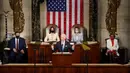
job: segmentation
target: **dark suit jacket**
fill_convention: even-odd
[[[73,52],[74,50],[73,51],[72,47],[69,42],[65,41],[64,51],[62,51],[62,47],[61,42],[60,40],[59,43],[58,41],[54,49],[54,52]]]
[[[26,48],[26,46],[25,39],[20,37],[19,40],[19,44],[18,48],[19,46],[19,51],[23,49],[24,51]],[[10,41],[9,46],[12,51],[14,47],[15,49],[15,38],[12,38]]]

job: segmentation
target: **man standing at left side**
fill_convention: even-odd
[[[21,37],[20,38],[20,33],[16,32],[15,35],[15,37],[10,40],[9,47],[11,51],[10,54],[9,59],[11,63],[22,63],[24,61],[23,58],[24,53],[25,55],[26,46],[25,39]]]

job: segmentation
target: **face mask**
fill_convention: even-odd
[[[78,33],[80,31],[77,30],[74,32]]]
[[[111,40],[114,40],[114,37],[110,37]]]
[[[19,36],[16,36],[16,38],[19,38]]]
[[[51,30],[51,33],[54,33],[54,30]]]

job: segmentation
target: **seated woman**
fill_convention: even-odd
[[[119,48],[118,40],[114,37],[116,36],[112,34],[110,34],[110,38],[106,40],[107,42],[107,47],[106,56],[107,54],[110,58],[110,61],[113,62],[114,62],[115,59],[113,59],[119,56],[118,50]]]
[[[74,30],[74,35],[73,33],[71,41],[76,43],[77,44],[81,44],[83,40],[83,36],[81,32],[80,33],[80,28],[79,27],[75,27]]]
[[[56,41],[60,41],[59,38],[58,33],[55,32],[55,28],[54,27],[50,27],[49,34],[47,34],[44,40],[46,42]]]

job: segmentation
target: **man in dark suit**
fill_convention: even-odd
[[[15,37],[10,40],[9,47],[11,51],[10,54],[9,58],[11,63],[22,63],[23,61],[23,55],[25,54],[26,46],[25,39],[20,37],[20,33],[15,33]]]
[[[74,50],[74,44],[72,47],[69,42],[66,41],[66,35],[65,34],[61,34],[60,38],[62,39],[58,42],[57,41],[55,48],[53,45],[52,48],[53,52],[73,52]]]

